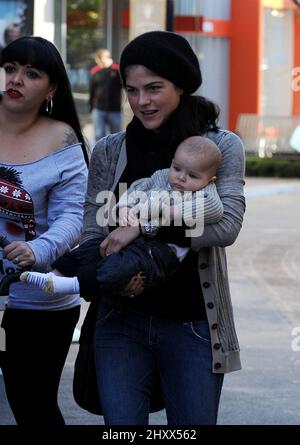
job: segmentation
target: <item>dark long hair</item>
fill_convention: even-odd
[[[155,133],[157,138],[159,134],[162,141],[163,139],[163,143],[174,155],[174,151],[183,140],[191,136],[203,135],[209,131],[217,132],[219,128],[217,123],[220,112],[219,107],[214,103],[204,97],[195,95],[194,96],[183,93],[180,98],[180,102],[177,108],[161,126],[158,133]],[[139,128],[140,140],[144,139],[143,145],[152,143],[150,135],[154,132],[142,129],[142,124],[136,122],[138,121],[136,117],[133,118],[135,132]]]
[[[0,66],[8,62],[17,62],[21,65],[25,65],[29,64],[36,68],[45,72],[49,77],[51,84],[56,86],[56,90],[53,99],[53,111],[49,117],[46,111],[44,102],[40,107],[39,114],[57,120],[65,122],[72,127],[76,134],[79,141],[82,145],[82,149],[85,161],[88,166],[88,155],[85,142],[81,130],[79,120],[75,106],[67,73],[62,59],[56,47],[49,41],[40,37],[24,36],[12,42],[7,46],[3,50],[0,57]]]
[[[202,96],[193,95],[194,96],[183,93],[180,99],[180,103],[178,107],[170,117],[170,123],[173,123],[168,127],[171,129],[171,133],[175,132],[179,140],[183,140],[188,137],[206,133],[208,131],[218,131],[218,124],[217,124],[220,111],[219,107],[214,103]],[[168,125],[167,121],[166,125]]]

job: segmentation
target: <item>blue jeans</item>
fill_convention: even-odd
[[[99,246],[106,236],[100,236],[87,241],[71,251],[56,260],[52,265],[53,268],[58,270],[66,276],[77,276],[79,281],[81,296],[89,301],[96,295],[122,290],[128,283],[132,277],[143,271],[146,286],[158,286],[165,282],[166,277],[174,273],[179,266],[179,261],[176,255],[168,245],[155,239],[146,239],[139,237],[119,252],[110,255],[103,258],[100,257]]]
[[[105,300],[100,303],[96,327],[94,343],[97,379],[100,398],[103,410],[105,423],[111,425],[147,425],[149,420],[150,396],[157,375],[159,375],[169,425],[191,425],[216,424],[218,408],[224,374],[212,374],[212,357],[209,330],[207,321],[190,321],[182,322],[152,317],[132,309],[113,306]]]
[[[108,134],[113,133],[118,133],[121,129],[121,113],[117,111],[116,112],[110,111],[104,111],[94,108],[92,111],[92,119],[95,131],[95,140],[97,141]]]
[[[112,291],[121,290],[126,286],[132,277],[142,271],[145,277],[145,286],[156,286],[165,282],[167,276],[172,274],[179,267],[180,263],[177,257],[168,245],[155,240],[145,240],[141,237],[139,237],[119,252],[113,253],[99,262],[97,269],[97,279],[101,293],[108,293]]]

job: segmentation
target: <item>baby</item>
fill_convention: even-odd
[[[154,286],[162,284],[169,275],[173,274],[190,249],[172,244],[166,244],[156,239],[155,235],[160,226],[169,224],[176,220],[188,226],[197,223],[197,215],[203,221],[203,214],[206,225],[218,222],[223,217],[223,207],[215,185],[216,173],[221,161],[221,154],[217,146],[210,139],[200,136],[186,138],[178,147],[170,168],[156,171],[151,177],[136,180],[121,197],[118,204],[120,225],[140,225],[141,236],[118,252],[101,258],[99,246],[106,236],[98,237],[88,241],[61,257],[52,265],[55,269],[51,273],[25,272],[19,277],[23,282],[37,286],[49,293],[80,293],[88,301],[97,293],[121,291],[133,276],[142,271],[145,278],[145,286]],[[91,294],[83,290],[83,283],[88,278],[93,284]],[[74,276],[70,276],[70,271],[75,271]]]

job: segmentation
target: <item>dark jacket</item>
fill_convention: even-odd
[[[90,109],[96,108],[100,110],[105,111],[119,112],[121,108],[121,92],[122,86],[118,70],[118,64],[113,64],[108,68],[101,68],[98,66],[93,67],[90,72],[91,73],[90,84]]]

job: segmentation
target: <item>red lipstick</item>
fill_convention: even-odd
[[[6,93],[10,98],[17,99],[21,97],[22,97],[22,95],[19,91],[11,89],[10,89],[6,91]]]

